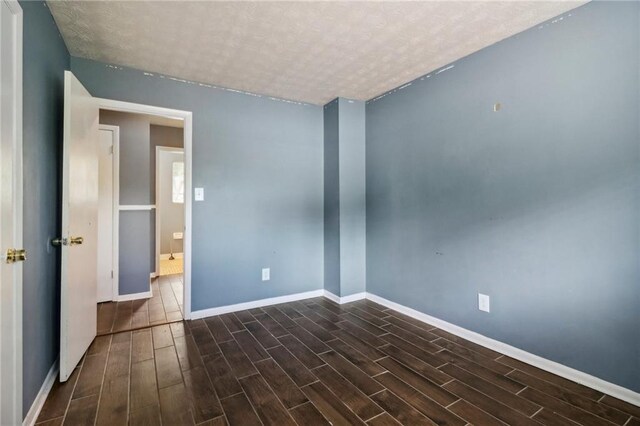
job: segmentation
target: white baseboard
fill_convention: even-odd
[[[305,292],[269,298],[248,302],[212,308],[194,311],[191,312],[190,319],[198,319],[232,312],[256,308],[283,303],[317,297],[321,297],[325,294],[323,289]]]
[[[23,426],[33,426],[36,422],[51,389],[58,375],[59,367],[59,361],[57,358],[48,373],[39,391],[23,421]]]
[[[157,277],[158,276],[156,272],[151,272],[150,274],[150,278],[153,279]]]
[[[151,289],[150,290],[146,292],[134,293],[132,294],[118,295],[116,299],[117,302],[131,301],[134,300],[150,298],[154,295]]]
[[[169,253],[167,254],[160,254],[160,259],[163,260],[167,260],[170,258],[171,254]],[[180,259],[184,257],[184,254],[182,253],[174,253],[173,255],[176,259]]]
[[[352,302],[358,300],[365,299],[367,293],[363,292],[341,297],[334,294],[334,293],[324,290],[324,296],[338,304],[343,304]]]
[[[383,298],[374,294],[366,292],[366,298],[372,301],[429,324],[473,342],[549,372],[594,389],[640,407],[640,393],[631,390],[604,380],[583,372],[547,359],[533,354],[445,321]]]

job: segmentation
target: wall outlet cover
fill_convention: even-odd
[[[478,309],[485,312],[490,312],[490,298],[489,296],[484,294],[478,293]]]
[[[270,279],[270,268],[263,268],[262,271],[262,281],[269,281]]]

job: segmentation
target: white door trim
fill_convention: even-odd
[[[112,252],[112,257],[113,261],[112,268],[113,273],[112,282],[112,300],[116,300],[119,296],[119,161],[119,126],[108,125],[104,124],[99,124],[99,129],[113,132],[113,153],[112,158],[113,182],[112,217],[113,230],[112,239],[113,243]]]
[[[156,206],[155,229],[156,246],[155,249],[155,273],[157,277],[160,274],[159,269],[161,253],[160,246],[161,248],[161,214],[162,214],[161,210],[158,206],[160,205],[159,199],[160,195],[159,172],[159,167],[160,163],[159,160],[160,152],[182,152],[184,155],[184,148],[160,146],[156,146],[155,159],[155,200]],[[186,203],[187,194],[185,189],[185,201]]]
[[[191,270],[192,248],[192,153],[192,112],[167,108],[107,99],[98,99],[99,108],[109,110],[123,112],[147,114],[180,119],[184,120],[183,136],[184,140],[183,147],[184,151],[185,171],[185,228],[183,237],[184,253],[184,319],[191,319]]]
[[[14,43],[10,60],[13,67],[13,80],[11,84],[15,95],[12,103],[13,119],[12,173],[13,177],[12,195],[13,219],[13,237],[15,248],[23,248],[23,132],[22,121],[23,107],[22,103],[23,85],[22,75],[23,69],[23,12],[18,2],[14,0],[2,0],[15,20],[15,25],[13,29],[13,37]],[[10,324],[1,324],[5,332],[9,330],[12,334],[10,339],[13,343],[7,348],[0,347],[3,361],[9,362],[8,369],[10,373],[9,377],[3,378],[2,389],[0,389],[0,423],[17,424],[22,424],[23,364],[22,360],[23,348],[22,312],[23,302],[22,298],[23,290],[23,266],[21,261],[12,266],[15,270],[12,283],[3,283],[3,286],[12,287],[11,315]],[[4,261],[5,253],[0,253],[0,261]],[[1,247],[5,250],[11,247]]]

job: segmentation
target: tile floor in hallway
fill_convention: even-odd
[[[183,320],[183,278],[182,274],[162,276],[151,281],[152,298],[131,301],[98,303],[97,335],[143,328],[152,325],[158,325]]]
[[[320,425],[324,424],[415,425],[577,425],[640,425],[640,408],[528,365],[367,300],[338,305],[324,298],[316,298],[191,321],[177,322],[135,331],[98,337],[68,382],[55,384],[37,421],[43,425],[195,425]]]
[[[160,259],[160,271],[159,275],[162,276],[168,275],[183,274],[184,268],[184,263],[183,258],[176,258],[172,259]]]

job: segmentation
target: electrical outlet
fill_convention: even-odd
[[[270,279],[270,268],[263,268],[262,271],[262,281],[269,281]]]
[[[490,298],[489,296],[484,294],[478,293],[478,309],[485,312],[490,312]]]

